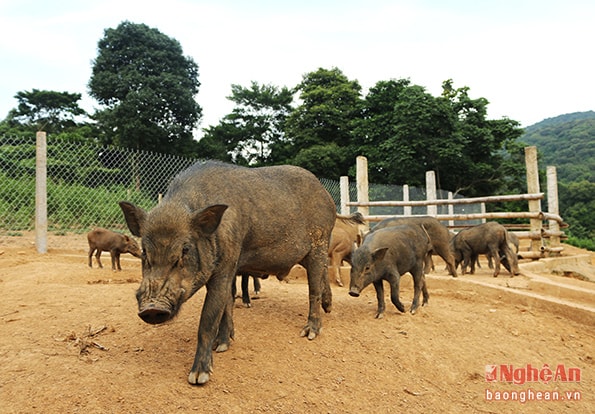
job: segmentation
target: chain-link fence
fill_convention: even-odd
[[[164,193],[172,177],[197,160],[193,159],[108,146],[48,139],[47,146],[47,208],[48,230],[60,232],[83,232],[95,226],[117,229],[125,228],[123,216],[117,203],[122,200],[127,200],[146,208],[151,208],[157,203],[159,194]],[[1,137],[0,142],[0,229],[3,233],[33,230],[35,222],[36,138]]]
[[[86,232],[95,225],[121,231],[126,228],[118,202],[125,199],[149,210],[157,204],[159,195],[165,192],[169,183],[174,176],[199,160],[123,148],[60,140],[54,142],[50,137],[47,141],[47,208],[48,230],[55,232]],[[4,234],[33,230],[35,223],[36,138],[0,137],[0,232]],[[403,200],[403,187],[395,185],[371,185],[369,191],[369,201]],[[322,178],[321,181],[334,199],[336,206],[340,206],[340,180]],[[403,207],[372,207],[370,215],[403,215]],[[413,201],[426,199],[425,189],[410,187],[409,199]],[[350,183],[349,194],[350,200],[357,200],[356,183]],[[454,206],[469,212],[479,212],[479,206]],[[413,207],[412,214],[426,214],[425,207]],[[446,214],[445,205],[438,209],[439,214]],[[440,194],[438,198],[448,198],[446,194]],[[352,213],[357,208],[351,207]]]

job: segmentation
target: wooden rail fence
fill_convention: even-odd
[[[435,175],[433,171],[426,172],[426,200],[410,201],[407,184],[403,186],[404,200],[394,201],[369,201],[367,159],[362,156],[356,158],[356,175],[357,201],[349,201],[349,177],[340,177],[341,193],[341,213],[349,214],[350,207],[355,206],[368,222],[377,222],[393,215],[370,215],[369,207],[404,207],[404,216],[412,216],[411,207],[427,206],[427,214],[441,221],[448,221],[448,227],[454,229],[468,227],[468,225],[455,225],[454,221],[483,220],[528,219],[529,225],[504,225],[510,229],[529,229],[513,231],[519,238],[530,239],[529,251],[520,252],[521,257],[535,259],[558,255],[563,249],[560,242],[566,236],[560,229],[568,226],[559,215],[556,168],[552,166],[547,167],[548,212],[541,211],[541,201],[546,194],[540,193],[536,146],[525,147],[525,159],[527,174],[527,193],[508,195],[454,199],[451,192],[447,199],[437,199]],[[528,201],[528,212],[485,212],[485,203],[516,201]],[[455,214],[453,206],[461,204],[482,204],[481,213],[465,214]],[[448,206],[449,214],[437,214],[437,206]],[[547,220],[547,226],[543,224]]]

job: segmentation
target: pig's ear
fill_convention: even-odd
[[[193,229],[202,234],[210,235],[216,230],[219,225],[222,218],[223,214],[228,207],[227,205],[212,205],[194,214],[191,221],[191,225]]]
[[[383,248],[380,248],[373,252],[372,257],[374,262],[381,261],[384,257],[388,249],[387,247]]]
[[[141,237],[141,229],[144,223],[146,216],[146,212],[142,209],[138,207],[131,203],[122,200],[119,204],[123,212],[129,229],[134,236]]]

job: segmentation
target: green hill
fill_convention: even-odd
[[[586,180],[595,184],[595,111],[588,111],[562,115],[553,118],[549,118],[526,128],[525,133],[519,140],[537,147],[539,155],[539,164],[542,169],[547,165],[553,165],[557,167],[558,180],[566,182]]]
[[[542,121],[526,128],[525,134],[518,139],[526,144],[536,146],[539,154],[539,165],[542,170],[549,165],[557,166],[558,186],[560,205],[560,215],[570,226],[565,232],[571,236],[569,242],[580,247],[585,247],[595,251],[595,111],[588,111],[562,115]]]

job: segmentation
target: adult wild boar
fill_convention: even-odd
[[[99,267],[103,268],[100,258],[102,251],[109,251],[111,256],[112,270],[116,270],[121,271],[120,256],[123,253],[129,253],[138,258],[141,258],[141,251],[136,241],[128,236],[120,233],[115,232],[102,228],[96,228],[87,233],[87,238],[89,246],[88,257],[88,266],[92,268],[92,255],[96,250],[96,259]]]
[[[257,168],[245,168],[212,161],[195,163],[173,179],[160,205],[148,212],[128,202],[120,202],[128,226],[133,234],[142,238],[142,280],[137,293],[139,316],[148,323],[159,324],[175,316],[184,302],[203,286],[208,287],[200,318],[196,355],[187,380],[192,384],[203,384],[208,381],[212,368],[212,350],[219,352],[227,350],[234,333],[232,315],[233,299],[231,294],[236,275],[244,273],[276,275],[280,279],[284,278],[295,264],[301,264],[307,271],[309,294],[308,320],[300,335],[314,339],[321,329],[321,304],[326,313],[330,311],[332,299],[327,274],[327,254],[329,238],[336,216],[336,210],[332,198],[313,174],[296,166],[281,166]]]
[[[419,226],[423,226],[429,235],[431,242],[431,253],[426,258],[426,272],[432,267],[431,258],[432,253],[439,255],[446,263],[449,272],[453,277],[457,277],[457,273],[453,254],[451,250],[450,243],[451,238],[448,229],[440,221],[433,217],[429,216],[420,216],[418,217],[395,217],[384,219],[375,225],[368,234],[380,229],[391,226],[411,224]]]
[[[389,283],[391,291],[391,301],[399,311],[404,313],[405,309],[399,298],[399,292],[400,276],[407,272],[412,273],[414,284],[414,296],[410,311],[414,315],[419,305],[419,294],[423,291],[423,305],[427,304],[429,297],[425,281],[424,270],[424,259],[432,247],[428,234],[422,226],[408,224],[383,228],[367,234],[361,246],[353,252],[349,295],[356,297],[359,296],[362,290],[372,282],[376,290],[378,305],[376,318],[383,318],[385,310],[383,279]]]
[[[483,254],[488,254],[494,259],[494,271],[493,276],[497,277],[500,271],[500,257],[504,256],[509,264],[511,275],[519,274],[517,255],[513,253],[509,245],[508,237],[508,233],[505,227],[498,223],[494,222],[489,222],[462,230],[451,240],[452,249],[454,253],[456,267],[462,262],[462,273],[465,274],[468,265],[472,275],[475,271],[475,265],[478,255]]]

